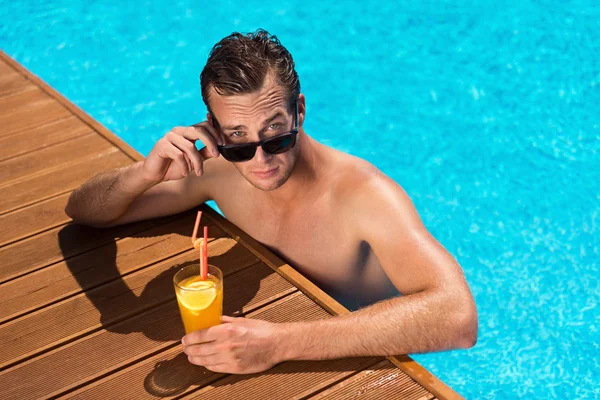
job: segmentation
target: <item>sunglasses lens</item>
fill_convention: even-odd
[[[220,150],[221,155],[227,160],[231,162],[239,162],[248,161],[254,157],[256,150],[256,145],[244,145],[233,147],[222,147]]]
[[[292,148],[295,144],[296,134],[290,133],[267,141],[262,146],[264,150],[268,153],[273,154],[277,154],[282,153]]]
[[[243,162],[251,160],[255,155],[258,143],[249,143],[251,144],[224,146],[219,147],[220,153],[225,159],[231,162]],[[291,132],[263,142],[262,147],[265,152],[271,154],[279,154],[285,152],[294,147],[296,140],[296,132]]]

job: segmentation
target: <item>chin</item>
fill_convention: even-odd
[[[283,185],[287,179],[277,179],[279,180],[267,181],[268,182],[262,181],[258,181],[254,180],[249,182],[255,187],[263,191],[272,191],[277,189]]]
[[[269,179],[258,179],[255,177],[250,178],[250,180],[248,176],[245,176],[246,180],[250,183],[256,188],[263,191],[271,191],[275,190],[279,188],[288,180],[289,176],[283,175],[278,175],[280,176],[275,176]]]

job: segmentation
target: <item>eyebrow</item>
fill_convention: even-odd
[[[267,126],[269,123],[278,118],[285,115],[282,111],[278,111],[272,116],[264,120],[264,121],[261,126]],[[235,126],[230,125],[226,126],[221,126],[222,131],[223,130],[244,130],[248,128],[244,125],[239,125]]]

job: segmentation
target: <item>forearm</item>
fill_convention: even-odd
[[[413,353],[420,353],[470,347],[475,343],[477,332],[477,321],[474,306],[466,305],[466,309],[454,301],[448,301],[448,297],[442,293],[421,292],[416,294],[391,299],[347,315],[318,321],[284,324],[280,342],[283,360],[301,359],[308,360],[326,359],[359,356],[384,356]]]
[[[125,213],[129,205],[139,196],[156,184],[155,183],[144,180],[140,170],[143,164],[139,162],[127,167],[106,171],[95,176],[73,192],[70,197],[65,212],[76,222],[99,227],[108,225]]]

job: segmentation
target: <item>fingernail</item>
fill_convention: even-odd
[[[219,155],[219,153],[218,149],[213,149],[212,154],[216,157],[220,156]]]

